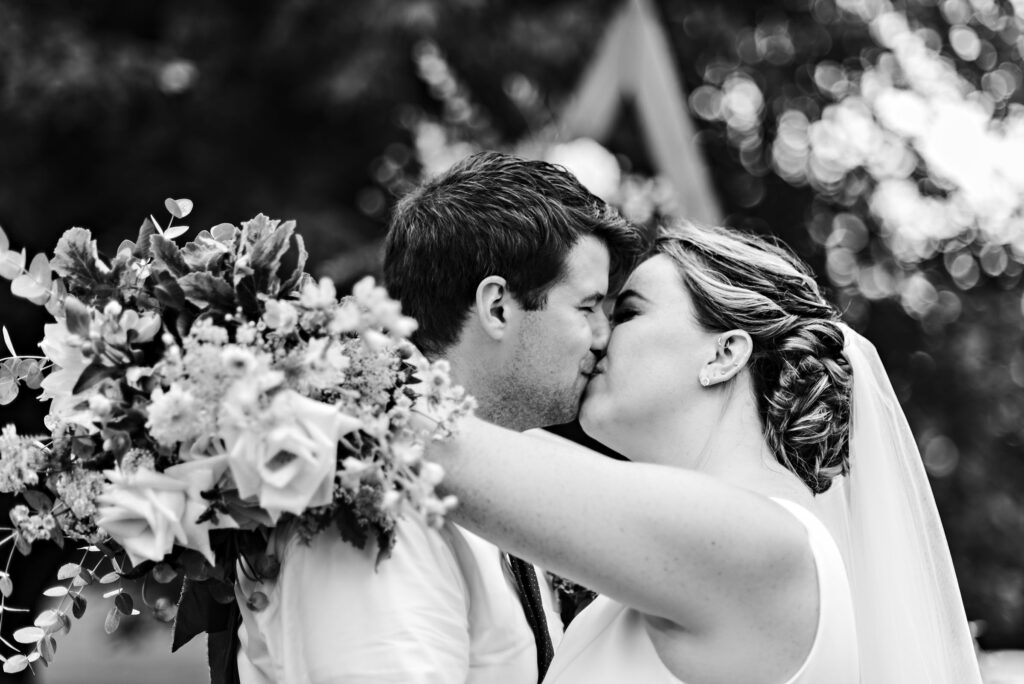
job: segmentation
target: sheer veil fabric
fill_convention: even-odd
[[[840,547],[850,580],[856,618],[862,682],[874,684],[925,682],[932,684],[981,684],[980,672],[946,539],[916,443],[875,347],[862,336],[844,325],[845,349],[853,374],[852,421],[850,439],[850,475],[836,479],[828,491],[816,498],[817,511]]]

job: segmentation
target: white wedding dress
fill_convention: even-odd
[[[645,627],[645,620],[640,613],[603,596],[596,599],[574,620],[564,636],[545,679],[545,684],[618,684],[622,682],[642,682],[646,684],[679,684],[680,680],[673,675],[662,662]],[[856,630],[849,584],[840,552],[825,526],[811,513],[797,504],[781,499],[773,499],[796,517],[805,527],[816,564],[818,577],[819,611],[818,627],[812,648],[800,668],[787,680],[787,684],[860,684]]]

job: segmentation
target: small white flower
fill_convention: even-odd
[[[298,322],[298,312],[292,304],[284,301],[270,299],[266,301],[264,314],[262,318],[263,322],[271,329],[283,334],[287,334],[294,330]]]
[[[336,302],[336,290],[333,281],[325,277],[320,279],[319,283],[307,282],[303,288],[300,297],[300,302],[304,307],[312,309],[325,309],[333,306]]]
[[[95,394],[89,398],[88,406],[90,411],[92,411],[97,417],[104,418],[110,414],[113,404],[107,397],[101,394]]]
[[[174,383],[167,392],[158,387],[152,394],[146,425],[153,439],[162,445],[169,446],[194,439],[200,436],[199,404],[191,393]]]
[[[235,345],[225,347],[220,354],[221,360],[228,371],[235,375],[244,375],[253,371],[258,366],[258,362],[254,354],[248,350]]]

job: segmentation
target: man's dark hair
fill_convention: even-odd
[[[467,314],[474,301],[479,281],[494,274],[506,279],[510,293],[526,311],[544,307],[548,291],[565,276],[565,259],[582,235],[591,235],[603,241],[611,254],[613,276],[629,271],[640,252],[642,241],[639,231],[588,190],[566,169],[541,161],[530,161],[495,152],[482,152],[464,159],[442,175],[428,181],[399,201],[394,211],[386,241],[384,276],[390,295],[401,301],[404,313],[417,319],[421,325],[414,338],[424,353],[437,356],[457,341]]]

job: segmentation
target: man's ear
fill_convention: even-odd
[[[728,381],[740,372],[746,365],[753,351],[753,343],[751,337],[746,331],[737,329],[722,333],[716,337],[714,355],[711,361],[705,364],[700,373],[699,380],[706,387]]]
[[[510,303],[510,296],[505,278],[498,276],[488,276],[478,284],[475,301],[477,318],[484,332],[493,339],[498,340],[504,336],[508,323],[508,307]]]

